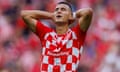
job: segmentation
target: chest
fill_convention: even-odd
[[[71,31],[63,35],[59,36],[54,32],[47,33],[44,38],[44,41],[42,42],[44,47],[50,50],[57,51],[55,52],[62,50],[62,51],[70,49],[73,47],[80,48],[80,46],[81,46],[79,41],[75,33]]]
[[[66,35],[56,36],[58,35],[54,32],[52,32],[46,33],[46,34],[44,38],[44,41],[42,42],[43,44],[43,52],[42,50],[43,56],[45,54],[49,55],[58,56],[62,54],[63,55],[73,54],[78,55],[80,52],[81,46],[82,46],[79,41],[75,33],[71,31],[72,32],[68,32]]]

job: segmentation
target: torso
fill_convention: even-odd
[[[67,33],[63,35],[59,36],[53,31],[49,32],[45,34],[43,42],[42,41],[43,45],[42,44],[43,48],[42,51],[41,66],[41,71],[50,72],[65,72],[69,71],[72,72],[76,72],[76,69],[80,60],[80,58],[82,50],[82,45],[80,45],[79,40],[78,40],[76,35],[75,32],[70,29],[69,29]]]
[[[71,29],[69,29],[66,33],[66,34],[61,35],[57,35],[57,33],[52,29],[43,25],[42,23],[38,21],[37,24],[36,29],[36,33],[40,39],[42,44],[42,55],[40,59],[41,59],[40,62],[41,62],[40,65],[40,72],[76,72],[76,68],[77,68],[79,63],[82,51],[83,50],[82,45],[83,45],[86,33],[87,32],[84,32],[80,29],[79,24]]]

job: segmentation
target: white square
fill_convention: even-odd
[[[72,63],[72,55],[69,55],[67,58],[67,63]]]
[[[82,54],[83,50],[83,46],[81,46],[80,50],[80,54]]]
[[[77,37],[75,33],[76,32],[72,32],[72,37],[73,39],[77,39]]]
[[[60,58],[54,58],[54,65],[58,65],[62,63],[61,62]]]
[[[61,65],[60,70],[60,72],[65,72],[66,68],[66,65]]]
[[[53,72],[53,65],[50,65],[49,63],[48,68],[48,72]]]
[[[66,48],[71,48],[73,45],[73,40],[69,40],[66,45]]]
[[[58,46],[56,44],[56,40],[52,40],[52,45]]]
[[[72,55],[76,55],[74,56],[79,57],[79,53],[80,55],[79,51],[81,51],[77,48],[73,47],[72,50]]]
[[[42,54],[45,55],[46,48],[44,46],[42,49]]]
[[[43,56],[43,63],[48,64],[48,56]]]
[[[55,32],[50,32],[50,34],[53,38],[57,35],[56,34]]]
[[[69,40],[65,39],[67,40],[62,40],[62,45],[63,45]]]
[[[50,43],[47,39],[46,44],[46,48],[49,48],[50,47]]]
[[[77,64],[73,63],[72,64],[72,71],[75,71],[77,68]]]
[[[49,33],[46,33],[44,37],[45,41],[48,37],[49,35]]]
[[[60,42],[62,39],[62,37],[57,37],[57,43],[61,43]]]

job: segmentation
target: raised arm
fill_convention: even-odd
[[[87,31],[91,23],[93,12],[91,8],[85,8],[81,9],[77,11],[76,12],[76,16],[78,19],[79,25],[80,23],[80,27],[85,33]]]
[[[36,27],[36,23],[38,19],[52,19],[52,13],[46,12],[47,11],[34,10],[22,10],[21,13],[21,15],[26,25],[34,32],[36,32],[36,28],[35,30]]]

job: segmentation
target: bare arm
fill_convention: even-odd
[[[76,12],[76,16],[78,19],[80,26],[80,27],[85,33],[87,31],[90,25],[92,19],[92,15],[93,13],[91,8],[83,8],[85,9],[81,9],[77,11]]]
[[[36,28],[35,30],[36,26],[37,19],[52,19],[52,13],[47,12],[38,10],[22,10],[21,13],[21,15],[26,25],[34,32],[36,32]]]

